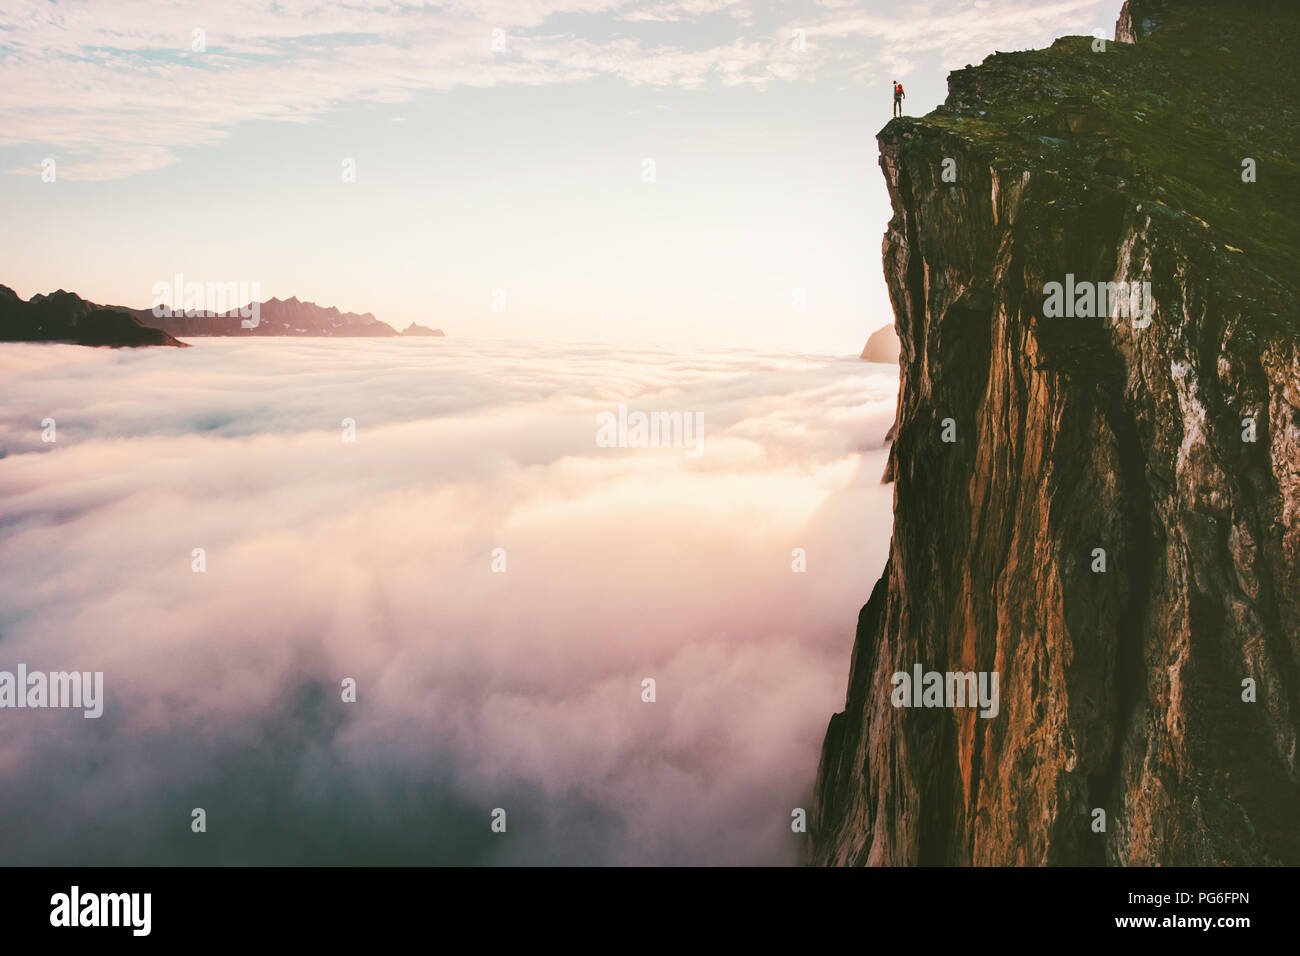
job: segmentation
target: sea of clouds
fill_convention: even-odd
[[[0,669],[103,671],[104,716],[86,720],[79,710],[0,710],[0,864],[274,863],[783,864],[799,860],[791,810],[808,806],[825,723],[842,706],[857,613],[885,562],[893,491],[880,483],[899,382],[896,368],[827,355],[713,349],[419,340],[213,340],[185,349],[101,350],[62,345],[0,345]],[[624,403],[632,410],[703,413],[703,455],[692,459],[679,448],[599,448],[595,417]],[[191,833],[191,810],[206,810],[207,833]],[[341,680],[357,680],[357,702],[342,702]],[[793,548],[806,550],[807,573],[792,573]],[[495,807],[507,811],[505,834],[489,829]],[[656,702],[641,701],[645,677],[657,681]],[[205,549],[206,572],[192,571],[192,549]],[[42,442],[42,420],[53,418],[58,440]],[[342,420],[356,420],[356,442],[343,442]],[[491,570],[495,548],[505,549],[506,572]]]

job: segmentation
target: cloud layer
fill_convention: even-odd
[[[0,808],[11,835],[0,846],[2,863],[787,863],[796,860],[790,812],[806,804],[826,719],[842,705],[854,620],[886,556],[892,492],[878,483],[898,382],[894,369],[818,355],[425,341],[212,341],[187,350],[114,351],[25,345],[0,347],[0,668],[104,670],[107,703],[99,721],[66,711],[0,711]],[[704,413],[704,450],[597,448],[594,416],[624,402],[634,409]],[[208,834],[189,833],[191,808],[207,810]],[[358,703],[340,701],[342,678],[357,679]],[[489,832],[490,812],[507,810],[507,834]],[[792,548],[806,549],[808,573],[791,573]],[[58,442],[41,442],[41,420],[55,418]],[[207,572],[191,571],[191,549],[206,549]],[[342,419],[357,421],[357,442],[341,441]],[[657,702],[640,700],[645,677],[657,681]],[[491,571],[494,548],[505,549],[506,573]]]

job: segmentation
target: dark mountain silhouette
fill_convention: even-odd
[[[126,310],[102,307],[83,299],[74,293],[61,290],[45,295],[37,294],[26,302],[7,286],[0,286],[0,341],[59,341],[91,346],[128,347],[162,345],[181,347],[185,345],[166,332],[145,324]]]
[[[213,315],[177,312],[158,316],[148,309],[132,309],[116,306],[111,307],[130,313],[141,321],[183,338],[214,336],[394,337],[400,333],[371,314],[344,313],[334,307],[325,307],[291,297],[287,299],[272,298],[258,304],[257,326],[250,328],[243,326],[245,321],[251,322],[251,304],[224,314]]]
[[[153,310],[113,305],[98,305],[64,290],[23,300],[11,289],[0,285],[0,341],[62,341],[95,346],[135,346],[158,345],[185,346],[178,338],[222,336],[397,337],[399,332],[370,313],[359,314],[301,301],[297,298],[267,300],[257,304],[257,324],[250,329],[252,305],[225,313],[210,315],[198,312],[155,315]],[[445,336],[442,330],[412,323],[400,336]]]

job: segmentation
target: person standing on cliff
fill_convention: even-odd
[[[896,81],[893,81],[893,117],[902,117],[902,101],[905,97],[903,86]]]

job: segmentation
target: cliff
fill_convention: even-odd
[[[883,243],[884,266],[902,348],[899,414],[889,469],[895,480],[894,528],[888,563],[859,618],[844,711],[830,719],[815,790],[808,855],[813,864],[1300,864],[1300,792],[1296,747],[1300,698],[1300,175],[1295,92],[1300,15],[1291,3],[1129,0],[1104,51],[1090,38],[1064,38],[1047,50],[997,55],[950,76],[948,102],[925,119],[892,121],[879,135],[881,165],[895,210]],[[995,716],[962,706],[896,706],[894,674],[925,670],[998,674],[1001,697]],[[1067,314],[1051,303],[1054,283],[1077,290],[1093,283],[1150,283],[1141,309],[1068,296]]]

